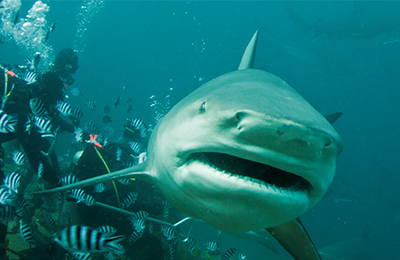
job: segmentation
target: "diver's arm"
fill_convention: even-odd
[[[62,132],[66,132],[73,133],[75,129],[75,126],[69,123],[63,119],[59,116],[55,116],[53,117],[52,118],[52,122],[54,127],[56,128],[60,127],[60,129]]]

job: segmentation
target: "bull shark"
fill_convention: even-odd
[[[324,20],[320,18],[314,24],[310,24],[294,12],[286,2],[285,5],[288,15],[300,32],[305,33],[309,31],[314,32],[315,36],[319,36],[325,34],[331,38],[342,39],[354,38],[365,39],[369,39],[379,35],[385,34],[387,39],[383,44],[385,45],[391,43],[398,43],[400,39],[400,15],[380,14],[366,10],[364,4],[354,0],[354,8],[353,13],[349,16],[332,20]]]
[[[262,70],[253,69],[255,50],[258,34],[258,30],[252,38],[243,56],[238,70],[220,76],[201,86],[175,105],[159,122],[152,133],[149,142],[146,161],[133,167],[54,189],[33,193],[37,194],[68,190],[91,185],[102,182],[133,178],[146,181],[157,187],[169,202],[179,210],[188,215],[199,219],[224,232],[247,232],[266,228],[296,260],[311,260],[320,258],[305,230],[297,218],[315,205],[324,195],[331,183],[334,176],[337,158],[342,148],[341,138],[331,124],[337,117],[333,116],[326,118],[319,113],[291,87],[283,80],[274,75]]]

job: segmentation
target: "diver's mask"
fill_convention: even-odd
[[[74,79],[69,75],[68,77],[64,78],[62,78],[60,77],[63,82],[68,85],[72,85],[75,81],[75,79]]]

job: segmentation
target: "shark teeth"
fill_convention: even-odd
[[[305,179],[294,174],[283,171],[273,167],[241,158],[225,154],[217,153],[206,153],[194,153],[189,156],[188,163],[194,162],[194,161],[202,163],[209,166],[219,173],[230,176],[260,187],[261,188],[266,188],[277,193],[286,194],[290,192],[305,192],[309,190],[311,186]]]

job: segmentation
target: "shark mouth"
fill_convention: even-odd
[[[311,185],[308,181],[301,177],[292,173],[284,171],[274,167],[264,164],[234,156],[220,153],[210,152],[200,152],[198,153],[194,153],[190,155],[189,160],[195,160],[200,161],[208,165],[221,172],[238,177],[243,179],[250,180],[253,182],[275,187],[281,190],[292,191],[308,191],[311,189]]]

